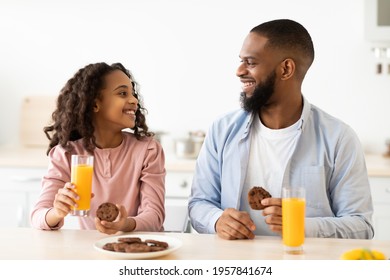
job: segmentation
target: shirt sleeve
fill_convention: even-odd
[[[306,218],[305,223],[305,236],[312,237],[346,238],[367,239],[371,239],[374,234],[372,223],[373,206],[364,155],[359,141],[352,129],[347,129],[337,144],[337,156],[336,154],[334,169],[330,177],[328,194],[330,206],[334,214],[334,217],[316,217]]]
[[[156,140],[151,140],[146,151],[145,157],[143,160],[143,165],[140,178],[141,183],[140,188],[140,205],[138,211],[138,215],[134,217],[136,224],[135,231],[163,231],[163,224],[165,217],[165,209],[164,205],[165,199],[165,178],[166,174],[165,165],[165,158],[163,150],[160,144]]]
[[[67,154],[64,149],[59,146],[56,146],[50,151],[49,156],[49,164],[47,172],[44,176],[42,180],[40,196],[31,213],[30,219],[31,221],[31,225],[35,228],[46,230],[55,230],[61,228],[64,223],[63,219],[56,227],[51,227],[47,224],[46,219],[46,215],[49,210],[53,207],[53,203],[56,195],[59,189],[63,187],[65,183],[70,181],[70,167],[69,158]]]

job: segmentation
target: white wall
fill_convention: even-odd
[[[364,40],[364,0],[333,0],[323,1],[301,0],[260,0],[220,1],[205,0],[191,1],[170,0],[160,1],[134,0],[88,1],[74,0],[67,1],[21,0],[0,0],[0,144],[17,143],[20,105],[22,96],[35,94],[56,95],[68,79],[80,68],[89,63],[104,61],[109,63],[120,62],[130,69],[140,84],[146,107],[149,111],[148,122],[151,129],[168,131],[173,134],[196,129],[206,130],[215,117],[227,111],[237,108],[240,85],[235,73],[239,60],[238,55],[244,38],[252,27],[264,21],[279,18],[290,18],[301,22],[312,35],[316,50],[316,59],[304,83],[303,92],[311,102],[343,120],[354,128],[367,151],[383,152],[385,139],[390,137],[390,74],[375,75],[376,60],[371,50],[372,44]]]

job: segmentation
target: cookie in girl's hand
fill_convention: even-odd
[[[96,212],[96,216],[101,220],[111,222],[115,220],[119,213],[119,210],[115,204],[108,202],[101,204],[98,208]]]

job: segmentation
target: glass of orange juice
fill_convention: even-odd
[[[305,212],[305,189],[301,187],[288,187],[282,189],[282,236],[285,252],[291,254],[302,254],[305,235],[304,236]]]
[[[75,192],[78,194],[79,198],[76,202],[78,206],[77,208],[72,208],[71,215],[78,216],[86,216],[89,214],[91,198],[92,187],[93,169],[93,165],[94,157],[90,155],[72,155],[71,160],[71,181],[75,186]]]

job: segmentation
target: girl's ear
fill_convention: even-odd
[[[94,109],[93,109],[95,113],[99,111],[99,106],[97,102],[95,102]]]

